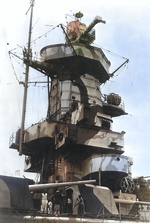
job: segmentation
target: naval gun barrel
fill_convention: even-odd
[[[88,34],[97,23],[101,23],[100,22],[105,24],[107,22],[101,19],[103,18],[99,16],[96,16],[92,23],[89,25],[83,34],[84,35]]]
[[[57,183],[53,183],[41,184],[29,185],[29,190],[32,191],[39,191],[39,190],[41,191],[46,189],[59,187],[68,186],[76,185],[85,184],[89,184],[96,183],[96,180],[89,180],[85,181],[81,181],[69,182]]]
[[[127,200],[123,199],[114,199],[115,201],[115,203],[125,204],[132,205],[130,204],[144,205],[150,205],[150,202],[140,201]]]

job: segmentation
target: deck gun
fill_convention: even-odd
[[[95,184],[96,182],[96,180],[85,180],[83,181],[79,181],[69,182],[57,183],[53,183],[41,184],[29,185],[29,190],[31,191],[35,191],[33,192],[38,191],[43,191],[47,189],[54,188],[63,187],[76,185],[87,184]]]

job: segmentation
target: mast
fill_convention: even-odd
[[[28,42],[27,59],[26,65],[25,80],[24,90],[23,103],[22,113],[21,130],[20,135],[19,152],[20,157],[22,154],[22,149],[23,135],[24,131],[25,117],[26,110],[27,94],[28,83],[29,69],[29,62],[30,52],[31,38],[32,28],[32,24],[33,12],[34,0],[31,0],[31,4],[30,6],[31,10],[30,19],[29,31]]]

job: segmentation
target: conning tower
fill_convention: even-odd
[[[80,21],[83,15],[80,11],[75,16],[75,21],[68,23],[66,30],[62,27],[66,35],[66,43],[62,44],[48,45],[41,49],[40,53],[41,57],[41,61],[34,61],[30,58],[30,66],[48,76],[51,80],[51,86],[49,94],[48,114],[45,121],[34,124],[25,130],[22,143],[23,147],[22,153],[26,155],[25,162],[25,171],[41,173],[41,182],[53,182],[57,181],[62,182],[79,180],[84,179],[96,179],[97,184],[108,187],[113,191],[119,191],[124,178],[131,174],[130,167],[132,164],[132,159],[123,155],[124,149],[124,131],[120,132],[112,131],[112,118],[118,116],[126,114],[123,102],[119,95],[113,93],[103,96],[100,90],[100,85],[109,80],[111,76],[109,70],[111,63],[100,48],[91,45],[95,38],[95,30],[92,28],[99,23],[105,23],[105,21],[98,15],[88,27]],[[13,143],[9,147],[17,149],[19,144],[18,139]],[[132,191],[132,185],[128,190]]]

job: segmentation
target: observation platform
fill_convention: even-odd
[[[74,80],[78,78],[80,76],[86,74],[86,73],[91,75],[98,79],[101,83],[105,83],[110,77],[109,72],[110,62],[105,55],[101,49],[96,47],[91,46],[87,46],[87,47],[81,44],[75,44],[71,46],[64,44],[57,44],[53,45],[50,45],[43,48],[40,52],[41,57],[41,61],[34,61],[30,60],[30,66],[33,68],[39,70],[37,71],[45,72],[45,74],[51,77],[52,77],[57,74],[60,80],[64,81],[65,80]]]

